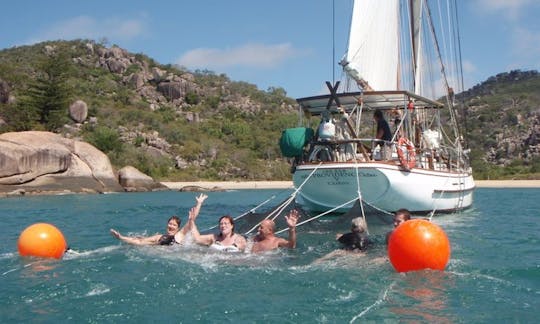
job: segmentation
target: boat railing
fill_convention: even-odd
[[[401,164],[398,153],[398,142],[392,141],[384,141],[374,138],[355,138],[351,139],[336,139],[314,140],[310,142],[308,148],[299,164],[308,163],[360,162],[382,162],[396,164]],[[458,154],[459,151],[452,147],[442,146],[436,149],[428,148],[415,148],[415,164],[417,168],[441,171],[453,171],[462,170],[468,167],[463,160],[463,156]]]
[[[395,143],[388,141],[383,141],[373,138],[356,138],[352,139],[343,139],[315,140],[310,142],[309,149],[304,160],[307,162],[345,162],[360,161],[364,162],[369,161],[389,161],[393,160],[391,152],[396,150],[394,148]],[[390,153],[385,155],[381,147],[386,149]]]

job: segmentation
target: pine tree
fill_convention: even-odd
[[[47,58],[39,65],[36,79],[30,83],[25,95],[17,106],[18,115],[23,116],[26,121],[20,125],[26,128],[33,124],[37,123],[47,130],[53,131],[62,126],[67,120],[67,111],[71,95],[71,88],[69,87],[68,80],[72,67],[71,62],[66,55],[59,54]]]

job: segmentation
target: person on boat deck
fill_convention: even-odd
[[[254,253],[269,251],[280,247],[295,248],[296,246],[296,226],[299,216],[298,210],[294,209],[293,208],[285,218],[288,226],[288,240],[275,236],[275,225],[274,220],[266,219],[261,222],[258,229],[258,234],[253,239],[253,244],[251,250]]]
[[[351,232],[344,234],[336,234],[336,240],[342,244],[344,250],[351,251],[365,251],[372,243],[368,237],[366,231],[366,223],[362,217],[357,217],[352,219],[351,226]]]
[[[390,151],[390,146],[391,146],[390,142],[392,139],[392,134],[388,122],[384,118],[382,111],[378,109],[376,109],[373,116],[374,120],[377,124],[376,139],[380,140],[377,144],[381,145],[382,155],[383,160],[389,157]]]
[[[167,230],[166,234],[158,234],[147,237],[136,237],[124,236],[114,229],[109,229],[112,236],[126,243],[137,245],[165,245],[180,244],[183,240],[185,236],[190,230],[190,224],[189,222],[180,230],[181,221],[178,216],[173,216],[169,218],[167,225]],[[198,214],[203,203],[207,196],[201,193],[196,199],[196,205],[192,207],[189,213],[192,214]]]
[[[396,228],[401,224],[411,219],[411,215],[409,210],[404,208],[397,211],[396,211],[394,216],[393,223],[394,229],[386,234],[386,244],[388,244],[391,235],[395,229]]]
[[[243,252],[246,247],[246,239],[241,235],[234,232],[234,220],[231,216],[227,215],[220,217],[219,222],[219,227],[220,231],[219,234],[211,234],[201,235],[198,230],[195,221],[198,214],[191,215],[191,212],[189,220],[192,234],[194,240],[197,244],[204,245],[216,250],[228,252]]]
[[[393,120],[395,131],[398,132],[398,138],[400,137],[401,131],[399,128],[400,125],[402,120],[402,114],[398,107],[396,106],[395,108],[391,110],[391,115],[394,120]]]

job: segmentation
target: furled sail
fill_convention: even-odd
[[[399,70],[399,0],[357,0],[354,4],[349,40],[348,51],[345,58],[341,63],[349,76],[357,81],[366,90],[398,90]],[[362,85],[362,81],[367,83],[370,88],[366,89],[366,85]]]
[[[413,59],[414,87],[414,92],[420,94],[424,94],[424,91],[422,91],[422,50],[421,52],[422,44],[422,2],[423,1],[419,0],[412,1],[411,15],[410,19],[412,23],[411,30],[412,28],[412,45]]]

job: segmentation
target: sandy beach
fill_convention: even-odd
[[[203,189],[222,189],[226,190],[245,189],[285,189],[293,187],[292,181],[236,181],[224,182],[202,181],[197,181],[193,182],[160,182],[171,190],[179,190],[185,188],[193,187]],[[477,180],[475,181],[477,188],[540,188],[540,180]]]
[[[227,190],[244,189],[284,189],[293,187],[292,181],[215,181],[217,182],[209,181],[195,181],[193,182],[160,182],[164,185],[170,189],[177,190],[188,187],[195,187],[207,189],[223,189]]]
[[[540,188],[540,180],[475,180],[475,183],[478,188]]]

